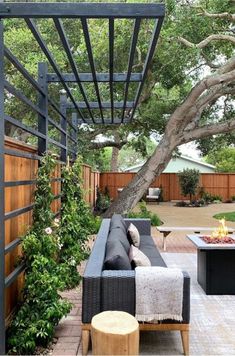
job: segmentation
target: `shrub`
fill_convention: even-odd
[[[220,202],[222,201],[222,197],[218,195],[214,195],[208,192],[203,192],[202,197],[204,199],[207,204],[215,202]]]
[[[110,197],[108,188],[106,185],[105,190],[103,194],[97,185],[96,190],[97,196],[94,210],[97,214],[101,214],[107,210],[109,208],[111,200]]]
[[[235,195],[233,195],[232,197],[231,195],[231,200],[234,201],[235,201]]]
[[[146,202],[143,201],[139,203],[139,207],[140,211],[138,212],[130,212],[127,214],[129,218],[149,218],[151,221],[151,225],[156,226],[162,225],[162,221],[160,219],[157,215],[157,214],[150,212],[152,211],[147,210]]]
[[[189,195],[190,201],[192,200],[192,196],[196,194],[196,191],[199,183],[200,173],[198,170],[194,169],[184,169],[183,171],[178,173],[179,181],[181,189],[182,194],[185,196]]]
[[[188,203],[184,201],[178,201],[180,202],[176,202],[176,206],[179,207],[184,207],[188,206]]]

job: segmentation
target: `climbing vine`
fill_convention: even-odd
[[[81,261],[87,258],[89,251],[86,243],[89,235],[96,232],[97,219],[93,217],[90,208],[85,201],[83,197],[81,170],[81,160],[79,157],[72,166],[68,165],[62,169],[62,194],[61,217],[60,233],[59,233],[61,245],[60,258],[60,272],[64,277],[67,289],[74,287],[79,283],[80,277],[76,267],[82,262]]]
[[[22,296],[22,301],[14,318],[8,332],[8,345],[10,353],[25,354],[32,354],[35,350],[36,346],[40,345],[44,346],[52,339],[55,326],[63,316],[69,312],[71,306],[68,302],[61,299],[58,290],[64,288],[64,283],[58,274],[57,260],[59,255],[60,248],[59,227],[58,221],[53,219],[53,214],[51,210],[51,205],[53,198],[50,179],[56,163],[54,159],[51,155],[47,155],[42,158],[38,173],[35,196],[35,203],[33,211],[34,224],[23,239],[22,246],[23,255],[22,259],[26,266],[25,273],[25,281]]]

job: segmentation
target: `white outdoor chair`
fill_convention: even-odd
[[[161,190],[160,188],[149,188],[148,190],[148,194],[146,196],[146,200],[149,201],[157,201],[155,202],[159,203],[159,201]]]

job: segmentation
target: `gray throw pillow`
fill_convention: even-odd
[[[107,241],[106,248],[106,254],[104,264],[104,269],[109,270],[131,270],[131,264],[129,258],[129,257],[120,241],[116,241],[112,240],[111,241]]]

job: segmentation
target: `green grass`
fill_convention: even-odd
[[[224,218],[226,221],[230,221],[235,222],[235,211],[231,212],[223,213],[215,214],[213,217],[216,219],[220,219]]]

